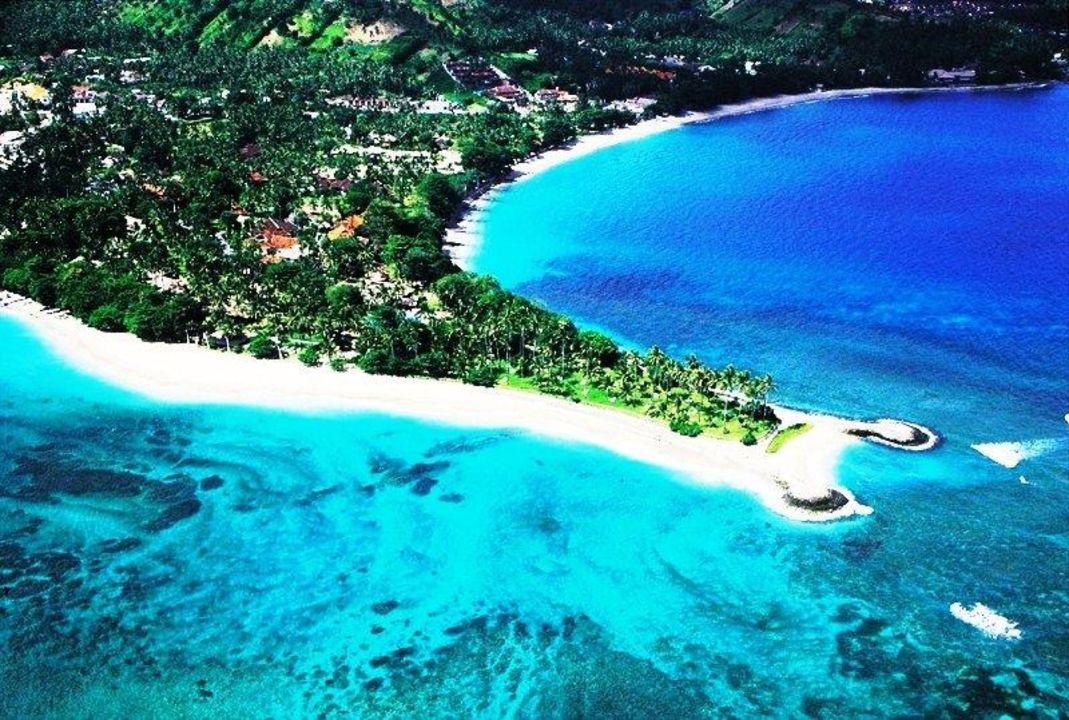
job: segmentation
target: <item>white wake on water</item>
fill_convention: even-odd
[[[981,603],[974,603],[971,608],[966,608],[959,601],[950,605],[950,612],[956,618],[981,630],[986,635],[993,638],[1018,639],[1023,635],[1017,623],[1007,618]]]
[[[973,449],[994,462],[1004,467],[1012,469],[1025,460],[1035,458],[1055,450],[1069,442],[1067,438],[1050,438],[1016,442],[983,443],[971,445]]]

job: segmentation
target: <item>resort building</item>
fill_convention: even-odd
[[[329,105],[337,107],[344,107],[361,112],[387,112],[394,113],[399,112],[406,104],[393,98],[379,96],[371,97],[366,97],[346,95],[329,98],[324,102]]]
[[[13,82],[0,87],[0,115],[9,113],[19,105],[38,105],[48,107],[51,102],[51,96],[47,89],[36,83],[29,83]]]
[[[8,168],[17,156],[20,147],[25,140],[25,133],[15,130],[0,132],[0,169]]]
[[[623,100],[614,101],[608,104],[607,108],[631,113],[637,116],[641,116],[649,109],[656,104],[657,99],[649,97],[636,97]]]
[[[525,104],[527,100],[527,94],[523,89],[509,82],[505,82],[486,91],[486,95],[491,98],[510,105],[521,104]]]
[[[420,114],[436,115],[447,114],[459,114],[464,112],[464,108],[459,104],[442,97],[439,97],[432,100],[427,100],[420,103],[416,106],[416,112]]]
[[[454,81],[470,90],[479,91],[493,87],[509,78],[484,61],[476,59],[477,60],[458,60],[445,62],[444,67],[446,71]]]
[[[977,74],[976,69],[966,68],[956,68],[948,70],[940,68],[929,70],[927,74],[928,80],[942,84],[960,84],[971,83],[975,81]]]
[[[335,241],[351,237],[353,237],[359,229],[364,223],[364,219],[362,215],[352,215],[341,220],[330,229],[327,234],[329,239]]]
[[[579,100],[578,96],[559,88],[547,88],[535,92],[535,102],[544,107],[558,107],[566,111],[571,112],[576,109]]]
[[[286,220],[269,219],[261,229],[256,238],[261,250],[263,263],[277,263],[283,260],[295,260],[305,253],[296,236],[297,226]]]

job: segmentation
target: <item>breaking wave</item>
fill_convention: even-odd
[[[1007,468],[1014,468],[1023,461],[1041,456],[1065,446],[1069,444],[1069,438],[1048,438],[1016,442],[983,443],[971,445],[973,449],[994,462]]]

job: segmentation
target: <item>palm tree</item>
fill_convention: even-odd
[[[720,390],[728,394],[730,394],[734,392],[738,378],[738,373],[732,364],[728,364],[720,373]]]
[[[642,404],[641,389],[643,378],[643,369],[641,359],[634,351],[626,351],[621,357],[617,364],[613,385],[614,391],[625,404],[636,406]]]
[[[768,396],[775,390],[775,384],[771,375],[765,374],[755,379],[752,384],[750,395],[752,402],[750,413],[756,415],[766,405]]]
[[[693,392],[704,394],[706,374],[706,368],[694,354],[689,354],[685,360],[685,371],[682,379],[685,386]]]
[[[657,346],[653,346],[647,353],[645,359],[646,374],[656,387],[661,387],[668,373],[670,360],[666,354]]]

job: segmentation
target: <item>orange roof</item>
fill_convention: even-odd
[[[162,199],[167,196],[167,190],[161,186],[146,182],[141,185],[142,187],[151,194],[158,198]]]
[[[628,66],[620,69],[619,72],[630,75],[642,75],[653,76],[661,80],[667,81],[671,81],[675,79],[676,75],[674,71],[654,69],[642,66]],[[606,73],[615,75],[617,71],[610,68]]]
[[[297,239],[292,236],[277,234],[264,239],[261,243],[261,248],[276,250],[293,248],[299,244]]]
[[[295,225],[285,220],[279,220],[272,218],[265,222],[259,234],[260,237],[267,239],[277,236],[290,236],[295,234],[298,229]]]
[[[364,223],[364,219],[362,215],[352,215],[342,220],[333,227],[328,233],[328,238],[332,240],[338,240],[344,238],[352,237],[356,232]]]

